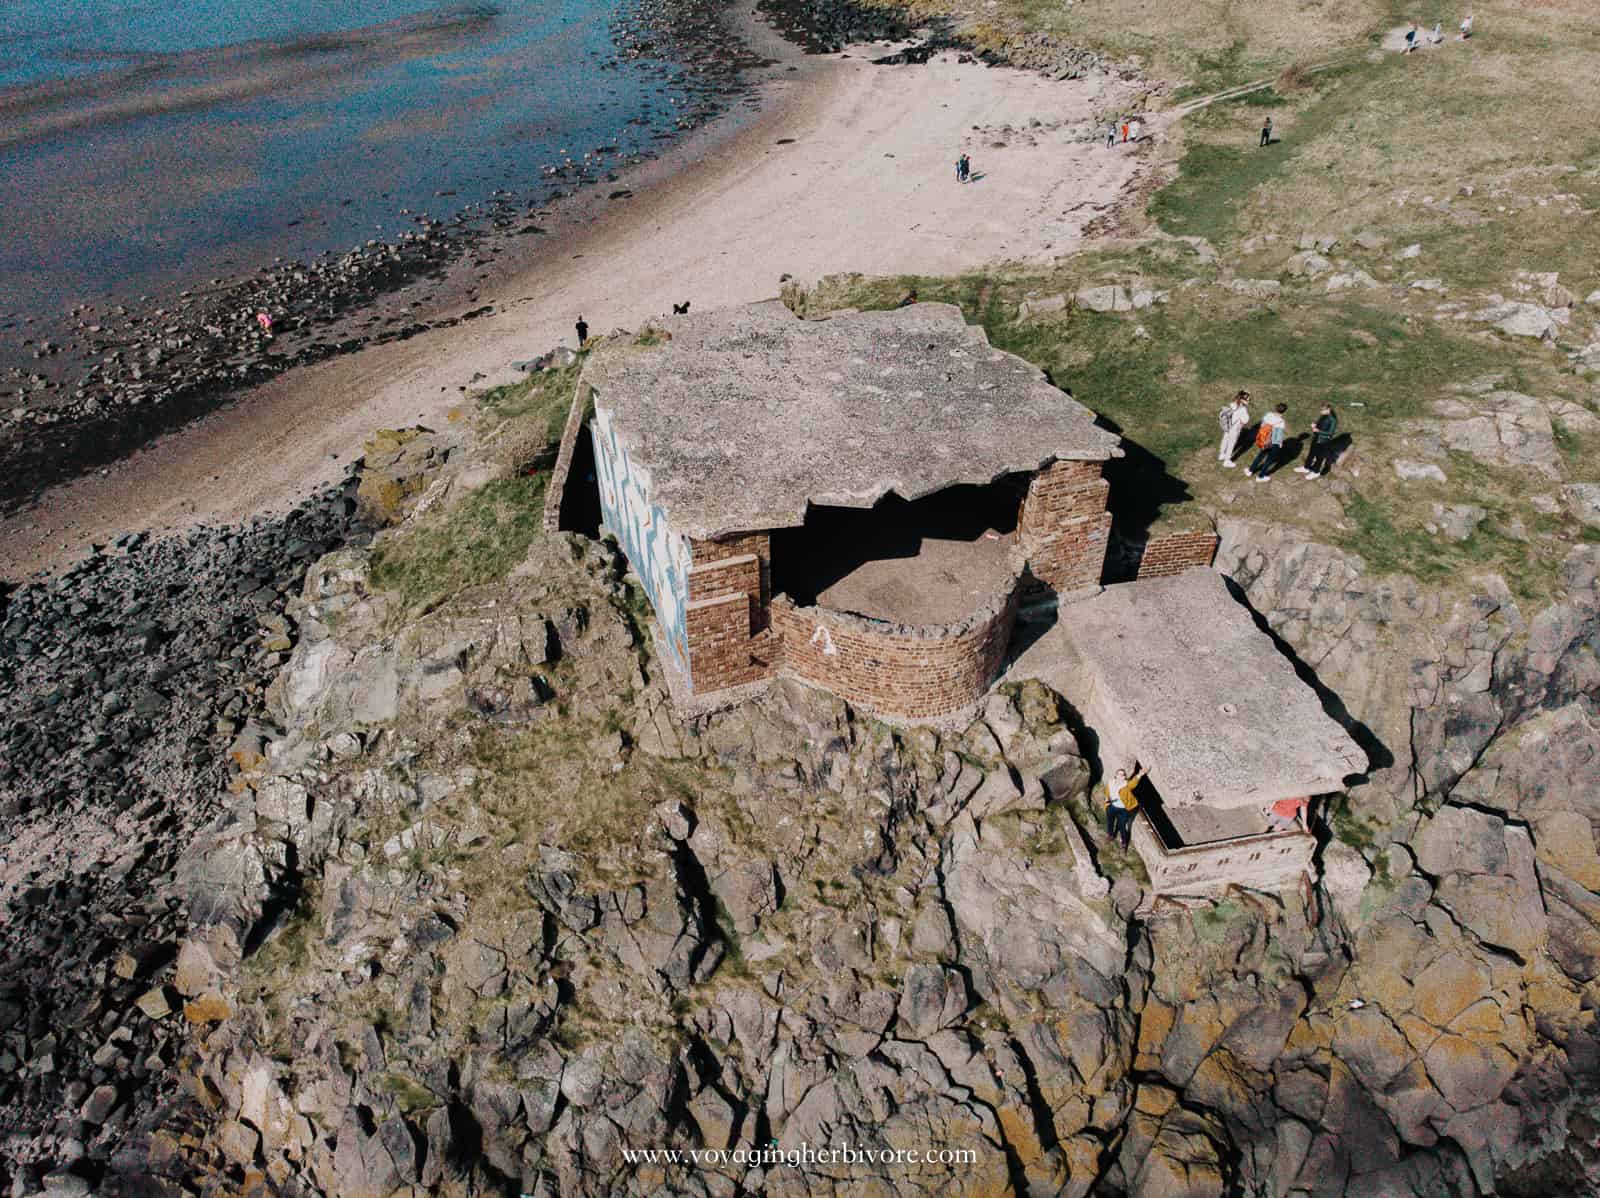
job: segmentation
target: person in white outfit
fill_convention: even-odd
[[[1226,468],[1233,468],[1236,464],[1234,460],[1239,437],[1251,421],[1248,405],[1249,393],[1241,389],[1231,402],[1218,413],[1221,432],[1218,461]]]

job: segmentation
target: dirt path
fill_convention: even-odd
[[[771,109],[694,165],[573,230],[473,302],[494,304],[492,316],[290,372],[111,468],[49,491],[38,506],[0,526],[0,575],[11,577],[60,566],[128,528],[170,530],[286,508],[317,485],[338,476],[373,427],[439,422],[466,391],[516,378],[508,364],[574,339],[572,324],[581,312],[596,332],[638,324],[687,298],[697,310],[774,296],[784,272],[805,280],[848,269],[871,274],[952,273],[994,261],[1054,258],[1078,246],[1086,224],[1115,201],[1133,178],[1140,157],[1124,148],[1109,150],[1081,123],[1126,101],[1132,88],[1111,78],[1056,82],[1018,71],[956,62],[954,54],[917,67],[874,67],[859,53],[808,60],[792,73],[777,73]],[[957,186],[952,163],[963,148],[972,156],[977,181]]]

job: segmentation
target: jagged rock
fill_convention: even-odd
[[[1332,275],[1326,280],[1325,290],[1330,293],[1359,287],[1374,290],[1382,285],[1365,271],[1355,270]]]
[[[1220,285],[1238,294],[1257,299],[1267,299],[1274,298],[1281,292],[1281,285],[1278,280],[1266,279],[1234,279],[1225,281]]]
[[[1403,481],[1431,480],[1443,483],[1448,479],[1440,467],[1434,464],[1396,459],[1393,464],[1396,475]]]
[[[1438,532],[1452,540],[1463,541],[1470,539],[1488,515],[1486,509],[1474,504],[1436,504],[1432,504],[1429,530]]]
[[[1372,875],[1372,870],[1358,851],[1337,839],[1332,839],[1324,848],[1322,854],[1322,881],[1333,900],[1336,909],[1348,925],[1353,926],[1359,923],[1361,897]]]
[[[956,1022],[968,1008],[969,1002],[966,985],[960,974],[954,970],[934,965],[915,964],[907,970],[897,1014],[906,1036],[923,1039]]]
[[[1434,413],[1443,419],[1434,426],[1446,447],[1464,452],[1494,465],[1527,469],[1548,478],[1560,478],[1561,470],[1548,408],[1532,397],[1509,391],[1494,391],[1482,397],[1441,399],[1432,405]]]
[[[1562,488],[1562,501],[1567,511],[1579,522],[1591,528],[1600,528],[1600,483],[1569,483]]]
[[[1064,311],[1069,299],[1064,293],[1045,297],[1025,300],[1020,303],[1018,311],[1019,319],[1028,320],[1059,312]]]
[[[1288,258],[1284,269],[1290,274],[1296,277],[1314,278],[1333,270],[1333,263],[1313,250],[1307,249]]]

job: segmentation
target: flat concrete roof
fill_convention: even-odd
[[[803,525],[808,503],[868,508],[891,491],[910,501],[957,484],[986,484],[1011,472],[1033,472],[1055,459],[1101,460],[1120,455],[1117,435],[1096,426],[1094,413],[1054,387],[1030,363],[990,346],[982,328],[967,325],[958,307],[926,302],[891,311],[838,314],[823,321],[800,320],[777,301],[663,321],[671,339],[654,345],[604,344],[587,360],[579,382],[593,387],[594,406],[610,415],[617,438],[649,480],[650,495],[676,531],[696,538]]]
[[[1313,688],[1297,676],[1292,663],[1254,622],[1249,610],[1230,594],[1220,573],[1197,567],[1176,576],[1111,586],[1094,596],[1060,606],[1057,621],[1095,690],[1094,706],[1118,727],[1095,730],[1130,748],[1149,769],[1151,781],[1170,810],[1197,803],[1226,809],[1339,790],[1345,776],[1367,770],[1367,757],[1337,722],[1326,714]],[[1121,763],[1104,762],[1107,771]]]

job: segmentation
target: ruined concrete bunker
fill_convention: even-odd
[[[607,343],[591,355],[581,374],[546,508],[547,526],[580,529],[595,519],[619,541],[655,611],[659,647],[681,701],[712,702],[779,675],[795,676],[881,714],[912,719],[941,717],[976,703],[999,673],[1025,587],[1066,594],[1099,584],[1110,526],[1103,464],[1120,453],[1118,437],[1026,361],[996,348],[951,305],[927,304],[806,321],[772,302],[672,320],[641,337]]]

